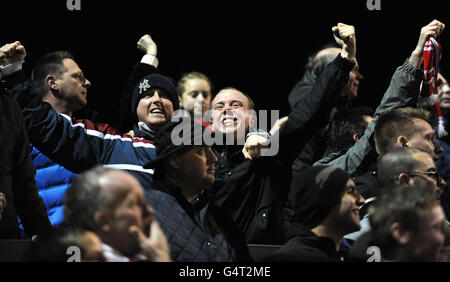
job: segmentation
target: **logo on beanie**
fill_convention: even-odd
[[[138,93],[141,94],[146,91],[150,88],[152,87],[149,84],[147,79],[144,79],[139,85],[140,92]]]

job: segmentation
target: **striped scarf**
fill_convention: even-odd
[[[424,46],[423,56],[424,74],[424,80],[422,84],[421,94],[422,102],[427,105],[432,106],[433,104],[437,112],[439,121],[438,128],[438,137],[446,136],[448,134],[445,129],[443,116],[438,102],[435,94],[437,81],[439,70],[439,66],[442,55],[441,50],[441,46],[440,42],[433,37],[430,37],[426,42]]]

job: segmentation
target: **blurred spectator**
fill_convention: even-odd
[[[14,43],[5,45],[0,48],[0,66],[7,67],[0,72],[0,77],[4,76],[0,90],[0,133],[1,139],[0,154],[1,158],[0,165],[0,193],[2,193],[0,203],[0,239],[15,239],[20,238],[20,231],[18,221],[19,216],[26,234],[29,238],[46,233],[52,228],[48,218],[45,206],[41,198],[39,197],[34,178],[35,173],[30,156],[29,142],[25,128],[22,114],[18,105],[5,93],[4,88],[9,86],[6,79],[13,80],[19,77],[12,76],[16,69],[21,67],[24,58],[26,54],[24,47],[18,41]]]
[[[370,214],[370,223],[372,230],[368,233],[360,238],[355,244],[355,249],[350,250],[350,257],[353,257],[353,252],[357,251],[366,253],[367,247],[372,246],[377,248],[372,257],[368,257],[372,261],[395,261],[406,262],[410,261],[423,262],[447,261],[444,247],[450,233],[443,211],[438,201],[433,193],[426,189],[419,183],[408,185],[401,185],[386,187],[380,190],[376,203],[371,207]]]
[[[122,261],[122,262],[139,260],[152,261],[170,261],[169,249],[166,238],[160,228],[158,223],[153,217],[154,211],[145,201],[142,187],[136,179],[126,172],[100,167],[95,167],[77,177],[66,193],[64,211],[64,215],[68,226],[97,233],[103,244],[103,254],[108,261]]]
[[[292,182],[292,186],[297,186],[294,209],[294,219],[289,229],[287,243],[272,256],[268,258],[269,261],[286,262],[319,262],[332,261],[336,262],[343,261],[345,256],[340,250],[344,234],[360,229],[359,208],[364,202],[364,198],[356,191],[354,183],[346,172],[336,167],[318,166],[306,169],[295,177]]]

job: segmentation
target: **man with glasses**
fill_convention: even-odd
[[[382,188],[394,184],[418,184],[432,192],[438,200],[442,192],[442,190],[445,185],[445,181],[442,179],[437,171],[435,163],[432,156],[427,152],[421,149],[413,148],[399,147],[381,156],[378,162],[377,167],[378,178]]]

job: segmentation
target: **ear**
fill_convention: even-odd
[[[400,135],[402,136],[398,136],[396,144],[399,146],[404,147],[409,147],[409,145],[408,140],[406,136]]]
[[[409,175],[405,173],[401,173],[398,177],[399,183],[402,184],[408,184],[411,179],[410,175]]]
[[[390,232],[392,236],[399,245],[405,245],[410,241],[411,237],[411,236],[410,232],[405,230],[401,225],[399,222],[395,222],[391,224],[390,228]]]
[[[99,229],[100,230],[104,233],[108,233],[110,232],[112,227],[111,224],[111,220],[108,215],[103,212],[99,211],[97,211],[94,215],[94,220],[96,223]]]
[[[183,95],[179,96],[178,95],[179,102],[179,106],[182,110],[183,106],[182,108],[183,102]]]
[[[360,139],[359,138],[358,134],[354,133],[356,134],[354,134],[352,139],[356,142]]]
[[[50,90],[59,90],[60,86],[60,84],[59,80],[56,76],[52,75],[47,75],[45,79],[46,79],[46,83]]]
[[[178,171],[179,170],[181,169],[181,165],[178,157],[176,156],[172,157],[168,160],[169,167],[170,167]]]

